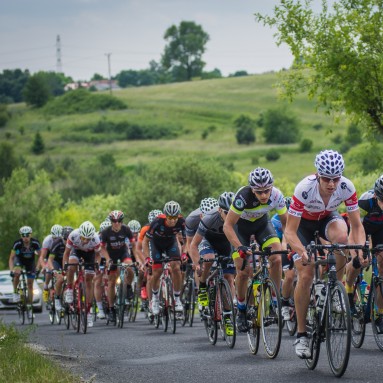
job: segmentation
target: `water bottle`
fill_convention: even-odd
[[[325,296],[325,291],[324,284],[320,281],[315,284],[315,294],[318,311],[321,311],[323,307],[324,298]]]

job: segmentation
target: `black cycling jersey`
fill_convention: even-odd
[[[128,226],[123,224],[121,227],[120,231],[116,232],[112,230],[112,227],[108,227],[101,232],[101,240],[102,246],[105,246],[107,251],[111,258],[117,257],[128,253],[128,249],[129,243],[133,238],[133,234]]]
[[[66,244],[63,238],[58,238],[53,241],[52,247],[50,251],[50,256],[54,255],[54,260],[60,264],[62,264],[64,252],[66,247]]]
[[[23,240],[19,239],[14,242],[12,249],[16,255],[14,263],[14,266],[24,266],[27,272],[32,272],[35,266],[35,260],[36,252],[40,250],[41,246],[38,240],[34,238],[30,238],[30,242],[28,247],[25,247]]]

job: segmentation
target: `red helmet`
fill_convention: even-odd
[[[124,217],[124,213],[122,211],[114,210],[109,213],[109,219],[113,222],[122,222]]]

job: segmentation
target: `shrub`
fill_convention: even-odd
[[[310,139],[304,138],[306,139],[301,140],[299,150],[301,153],[310,152],[312,148],[313,144],[313,141]]]
[[[270,149],[266,154],[265,156],[268,162],[269,161],[276,161],[280,158],[280,154],[278,150],[276,149]]]
[[[236,129],[236,135],[237,143],[240,144],[249,144],[255,142],[256,139],[255,134],[255,127],[256,123],[254,120],[247,116],[243,115],[241,115],[234,121],[234,125]]]
[[[322,129],[323,127],[323,125],[321,124],[315,124],[314,126],[313,124],[313,129],[317,131]]]

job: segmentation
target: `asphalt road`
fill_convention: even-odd
[[[308,370],[304,362],[294,355],[293,340],[284,329],[281,349],[277,358],[273,360],[268,359],[261,344],[257,356],[250,354],[245,335],[239,335],[234,349],[229,349],[221,339],[214,347],[209,343],[203,326],[198,315],[193,328],[177,326],[176,334],[167,333],[155,328],[139,312],[136,323],[127,323],[122,330],[111,325],[106,326],[105,321],[98,320],[93,327],[89,329],[87,334],[75,333],[72,329],[68,330],[62,325],[50,325],[47,313],[36,314],[36,327],[29,340],[42,352],[47,354],[73,373],[82,377],[85,381],[97,383],[116,383],[123,382],[146,383],[163,381],[168,383],[189,381],[200,382],[207,381],[225,383],[239,382],[264,383],[272,382],[319,383],[340,381],[331,372],[328,363],[325,344],[322,344],[320,359],[317,368],[313,371]],[[381,381],[381,370],[383,354],[376,346],[369,324],[365,341],[361,349],[352,348],[348,368],[341,381],[364,383]],[[18,321],[15,311],[2,311],[0,317],[7,323]]]

